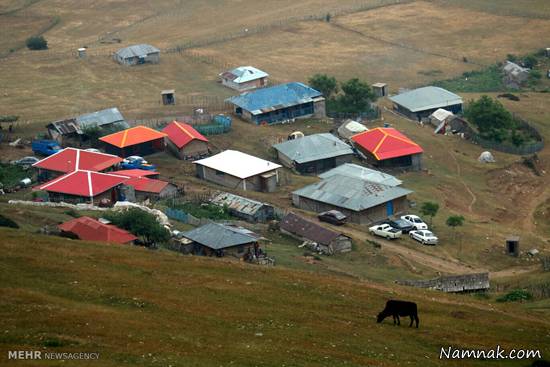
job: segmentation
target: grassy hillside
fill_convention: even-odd
[[[391,289],[366,282],[359,283],[348,279],[278,268],[265,268],[221,260],[191,257],[133,247],[103,245],[28,234],[2,229],[0,280],[2,296],[0,300],[0,357],[4,365],[7,349],[101,352],[100,361],[88,363],[97,366],[151,365],[174,366],[216,366],[225,365],[252,366],[314,366],[384,366],[407,365],[439,366],[439,347],[452,345],[467,348],[530,348],[541,349],[543,355],[550,353],[549,323],[539,318],[535,310],[527,311],[516,305],[489,304],[469,296],[456,296],[396,287]],[[410,299],[419,303],[421,326],[418,330],[404,326],[395,327],[388,322],[376,325],[375,316],[389,297]],[[483,365],[481,361],[444,362],[449,365]],[[499,366],[526,365],[525,361],[519,364],[498,362]],[[60,365],[43,361],[39,365]]]

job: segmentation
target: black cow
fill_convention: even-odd
[[[399,316],[410,316],[411,321],[409,327],[413,327],[412,326],[414,320],[416,323],[416,328],[418,328],[419,322],[416,303],[412,302],[395,300],[388,300],[384,309],[384,310],[379,313],[377,317],[377,323],[381,323],[385,318],[389,316],[393,316],[394,324],[400,325],[400,321]]]

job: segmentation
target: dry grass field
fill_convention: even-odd
[[[7,350],[42,350],[46,352],[100,352],[100,360],[77,363],[92,366],[231,366],[393,366],[404,365],[441,366],[440,348],[449,346],[488,349],[499,346],[507,350],[514,348],[540,349],[543,356],[549,353],[548,321],[541,318],[539,312],[522,306],[481,301],[471,296],[448,295],[393,286],[389,288],[369,282],[359,282],[343,277],[277,268],[269,269],[215,259],[197,258],[127,246],[113,246],[35,235],[22,236],[20,232],[2,229],[0,285],[3,296],[0,300],[0,362],[9,365],[37,365],[36,361],[6,362]],[[375,324],[375,316],[383,307],[387,298],[407,298],[419,304],[420,329],[409,329],[404,317],[402,327],[395,327],[387,320],[381,324]],[[487,361],[477,360],[449,361],[446,366],[483,366]],[[498,366],[524,366],[526,361],[500,360]],[[41,366],[61,365],[60,361],[40,361]]]

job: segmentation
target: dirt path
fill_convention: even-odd
[[[465,188],[472,198],[471,202],[468,206],[468,210],[471,214],[473,211],[473,206],[477,200],[476,196],[470,188],[462,178],[460,165],[455,155],[452,151],[448,151],[451,156],[456,164],[457,176],[462,184]]]

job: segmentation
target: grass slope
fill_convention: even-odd
[[[458,296],[401,288],[390,289],[366,282],[360,283],[347,279],[279,268],[264,268],[216,259],[196,258],[132,247],[103,245],[27,234],[2,228],[0,279],[2,296],[0,300],[0,358],[6,363],[7,350],[89,351],[101,352],[101,360],[89,363],[98,366],[151,365],[194,366],[227,365],[250,366],[314,365],[329,366],[345,365],[349,366],[440,365],[439,347],[452,345],[468,348],[494,348],[497,344],[504,348],[540,348],[543,355],[550,353],[549,323],[537,317],[536,311],[525,311],[514,305],[488,304],[469,296]],[[407,298],[419,303],[421,326],[420,330],[375,323],[374,317],[388,298]],[[484,365],[483,361],[445,361],[449,366]],[[58,365],[58,362],[41,361],[40,365]],[[497,365],[517,365],[509,361]]]

